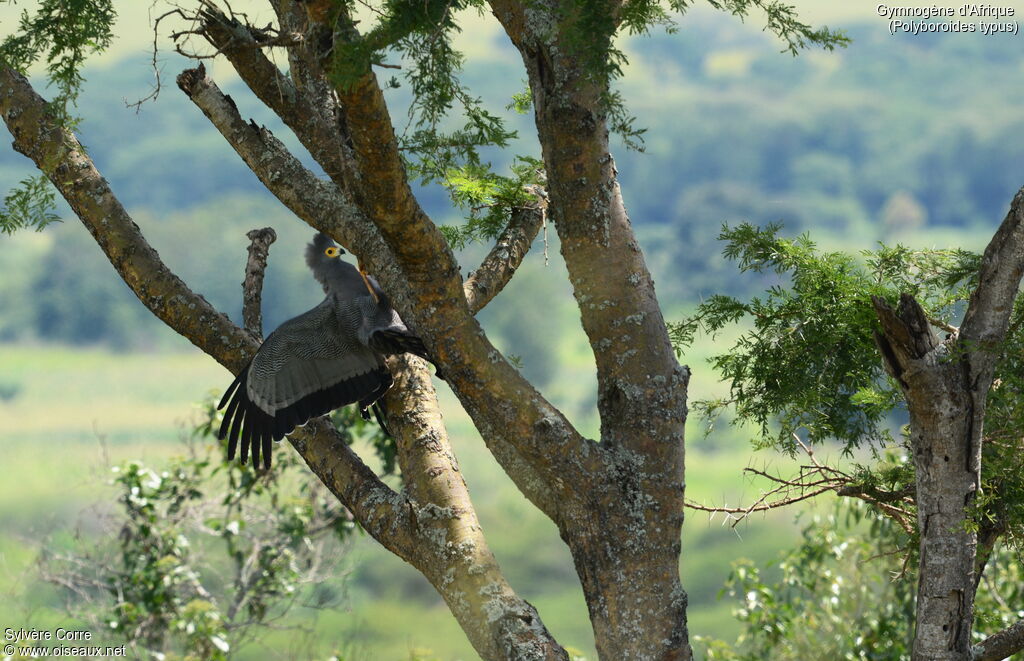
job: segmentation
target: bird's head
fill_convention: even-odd
[[[317,233],[307,247],[306,254],[306,261],[314,276],[321,284],[326,292],[333,290],[338,293],[349,291],[355,294],[369,293],[376,301],[380,295],[371,284],[362,268],[357,268],[339,258],[346,252],[324,233]]]
[[[307,247],[306,254],[306,261],[309,267],[315,271],[318,265],[325,264],[345,253],[345,250],[340,247],[329,237],[323,233],[317,233]]]
[[[343,269],[345,264],[339,257],[347,252],[339,246],[329,237],[322,233],[317,233],[307,246],[306,253],[306,262],[316,278],[326,289],[328,285],[328,280],[331,274]]]

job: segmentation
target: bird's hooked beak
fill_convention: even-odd
[[[368,280],[368,275],[361,261],[357,257],[357,268],[367,289],[375,303],[379,303],[379,299]]]

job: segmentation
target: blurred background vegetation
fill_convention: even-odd
[[[696,8],[683,19],[678,34],[631,39],[624,45],[632,60],[621,88],[639,125],[647,128],[645,153],[616,149],[625,198],[653,271],[667,319],[681,318],[712,293],[748,295],[772,283],[723,261],[716,238],[723,224],[783,222],[787,235],[808,231],[823,248],[856,251],[884,241],[923,247],[983,248],[1023,180],[1024,141],[1008,138],[1024,134],[1024,51],[1015,35],[891,35],[870,6],[822,1],[798,4],[809,21],[846,29],[854,43],[841,52],[790,56],[756,26]],[[43,581],[35,567],[40,548],[68,550],[107,534],[97,522],[114,511],[118,489],[109,466],[134,459],[153,467],[187,452],[182,440],[204,415],[194,404],[231,381],[227,373],[153,318],[120,282],[88,234],[64,207],[64,223],[0,240],[0,624],[46,628],[67,620],[61,590]],[[166,52],[159,56],[165,88],[138,112],[125,105],[148,94],[154,82],[146,47],[151,40],[147,3],[125,3],[115,47],[86,70],[87,83],[79,107],[81,140],[167,264],[220,309],[239,318],[247,229],[272,225],[280,238],[272,249],[263,303],[267,330],[316,303],[321,295],[300,256],[312,232],[271,197],[171,81],[188,64]],[[341,559],[340,606],[325,610],[299,603],[267,636],[238,650],[235,658],[472,659],[476,656],[443,603],[424,579],[365,537],[353,536],[333,548]],[[525,502],[488,454],[453,396],[440,384],[445,416],[486,533],[514,588],[536,606],[559,641],[594,655],[588,619],[571,560],[553,526]],[[481,316],[497,346],[521,359],[524,372],[587,433],[596,433],[594,370],[551,230],[545,260],[540,239],[512,284]],[[795,509],[752,518],[734,530],[693,512],[684,531],[683,577],[690,596],[691,633],[731,641],[742,628],[745,572],[730,579],[734,594],[719,595],[736,561],[769,568],[758,580],[786,576],[771,561],[801,539]],[[689,429],[688,497],[699,502],[734,505],[758,497],[760,486],[740,474],[748,463],[784,471],[792,460],[749,449],[752,431],[721,425],[707,436],[695,416]],[[468,57],[465,81],[497,113],[524,87],[518,57],[492,22],[473,18],[461,38]],[[724,389],[704,360],[728,345],[730,337],[700,338],[684,357],[693,370],[691,396],[704,399]],[[214,75],[247,116],[267,125],[301,154],[283,127],[223,68],[213,66]],[[521,137],[512,150],[488,154],[496,165],[507,165],[515,153],[536,154],[531,118],[506,112]],[[25,158],[0,149],[0,189],[33,174]],[[424,206],[443,223],[459,223],[441,188],[421,189]],[[472,246],[459,255],[468,273],[484,249]],[[4,7],[0,15],[5,32],[18,8]],[[399,87],[390,101],[400,109],[407,98]]]

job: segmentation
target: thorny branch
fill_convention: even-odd
[[[812,464],[800,466],[799,476],[788,479],[751,467],[744,468],[745,473],[765,478],[776,485],[762,493],[760,497],[747,507],[712,506],[686,501],[686,507],[692,510],[724,515],[731,527],[735,527],[751,514],[780,508],[830,492],[843,496],[858,498],[872,505],[895,521],[907,534],[913,534],[914,511],[895,504],[913,505],[912,490],[908,489],[890,492],[864,485],[854,476],[837,468],[819,462],[815,456],[812,448],[794,434],[794,438]]]

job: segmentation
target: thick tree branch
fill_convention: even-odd
[[[269,190],[298,216],[314,227],[339,239],[340,243],[359,256],[382,281],[396,300],[409,300],[413,295],[392,254],[368,219],[332,183],[319,179],[309,171],[268,131],[242,119],[235,104],[220,91],[201,66],[181,73],[178,84],[204,113]],[[577,442],[582,442],[559,412],[544,401],[506,361],[495,362],[496,350],[483,344],[479,333],[469,339],[482,357],[475,367],[512,373],[498,378],[502,388],[486,387],[483,377],[474,377],[471,391],[480,403],[477,408],[497,417],[499,422],[485,422],[478,425],[485,438],[498,440],[489,444],[498,459],[524,482],[524,493],[550,515],[557,512],[557,500],[537,474],[533,464],[548,463],[553,456],[541,445],[555,439],[564,453],[566,445],[561,439],[567,434]],[[533,415],[523,418],[507,409],[507,402],[536,403]],[[533,453],[533,461],[524,461],[528,450]],[[474,329],[464,325],[460,330],[472,334]],[[480,327],[469,317],[477,332]],[[535,427],[545,433],[534,433]],[[457,380],[449,373],[450,382]]]
[[[1024,649],[1024,620],[1020,620],[1006,629],[987,638],[971,648],[971,661],[1001,661]]]
[[[690,659],[685,615],[686,597],[678,578],[679,534],[684,516],[684,431],[689,370],[677,363],[655,293],[654,284],[626,212],[608,142],[608,90],[605,78],[593,70],[595,56],[609,53],[611,34],[586,34],[586,51],[581,48],[577,11],[556,0],[523,3],[493,0],[491,7],[523,58],[532,92],[535,122],[544,160],[551,213],[582,321],[597,367],[601,443],[595,449],[600,458],[588,480],[588,492],[583,508],[568,500],[574,531],[562,533],[571,549],[587,600],[601,658],[630,658],[641,640],[650,658]],[[627,544],[611,543],[605,531],[610,528],[631,531]],[[631,630],[622,623],[646,621],[642,629]],[[663,617],[652,620],[644,615],[657,610]]]
[[[360,188],[360,205],[379,228],[386,240],[403,262],[411,278],[418,284],[427,283],[452,298],[461,282],[456,261],[443,236],[421,208],[410,187],[387,106],[375,75],[371,72],[350,87],[336,89],[360,171],[363,175]]]
[[[51,180],[86,226],[119,274],[140,300],[168,325],[178,330],[204,352],[219,356],[222,363],[234,369],[243,367],[253,344],[246,334],[200,296],[193,294],[184,283],[164,265],[156,251],[142,240],[137,227],[73,135],[60,129],[47,110],[47,102],[34,91],[24,76],[9,68],[0,67],[0,113],[14,138],[13,148],[31,159]]]
[[[591,75],[571,17],[552,2],[522,3],[495,0],[491,6],[524,59],[534,100],[535,120],[543,153],[551,202],[551,212],[583,322],[597,365],[603,447],[618,444],[652,459],[651,467],[659,466],[671,481],[681,480],[682,467],[676,447],[682,442],[688,371],[677,364],[655,293],[654,284],[626,212],[608,142],[607,89],[600,75]],[[593,35],[587,51],[608,45],[603,35]]]
[[[966,524],[966,509],[975,497],[980,479],[976,419],[984,412],[973,409],[976,396],[965,376],[969,367],[965,355],[958,348],[958,338],[952,335],[942,343],[936,338],[924,312],[912,296],[903,294],[895,311],[880,297],[872,300],[881,328],[874,334],[888,372],[898,380],[905,396],[910,417],[910,444],[915,464],[915,501],[917,505],[917,529],[920,534],[918,582],[913,660],[966,659],[972,625],[976,582],[974,578],[977,536]]]
[[[913,296],[903,293],[900,297],[898,307],[894,310],[882,297],[872,296],[872,303],[881,326],[881,331],[875,331],[874,337],[883,359],[883,364],[888,373],[902,385],[905,390],[908,386],[904,378],[904,372],[912,367],[915,361],[919,361],[939,345],[939,341],[933,332],[923,309]]]
[[[478,269],[471,273],[464,283],[463,288],[470,312],[474,315],[496,296],[509,282],[525,256],[543,224],[546,211],[546,200],[543,192],[537,192],[535,205],[513,209],[509,223],[498,238],[488,254],[481,263]]]
[[[233,100],[222,92],[207,74],[204,65],[180,73],[177,84],[206,116],[270,192],[296,215],[313,227],[338,239],[342,245],[374,266],[377,273],[385,270],[388,252],[378,234],[367,230],[373,226],[359,208],[331,182],[322,180],[302,165],[268,129],[243,120]]]
[[[995,349],[1005,338],[1009,320],[1024,272],[1024,187],[1015,196],[1007,215],[985,250],[979,275],[979,283],[972,295],[960,331],[966,349],[972,351],[983,351],[986,356],[972,356],[972,363],[982,359],[991,366],[999,355]]]
[[[257,347],[249,335],[193,292],[163,264],[155,250],[149,245],[74,136],[58,126],[47,110],[47,104],[19,72],[0,66],[0,113],[14,138],[14,148],[31,159],[46,174],[96,240],[115,269],[143,304],[167,325],[236,374],[245,366]],[[292,436],[292,443],[326,486],[350,509],[366,530],[391,551],[404,558],[412,557],[417,545],[408,522],[408,506],[404,498],[389,488],[346,446],[340,436],[323,421],[315,421]]]
[[[270,246],[277,239],[275,231],[268,227],[258,230],[254,229],[248,232],[246,236],[250,239],[250,245],[248,249],[248,257],[243,284],[243,325],[246,330],[257,342],[262,341],[263,336],[262,317],[262,293],[264,277]]]
[[[508,658],[505,650],[514,649],[517,641],[529,639],[537,641],[535,658],[567,661],[567,654],[550,636],[533,607],[516,595],[506,580],[485,539],[448,437],[430,377],[422,361],[401,355],[388,361],[396,378],[395,385],[385,397],[388,424],[397,441],[399,462],[407,491],[416,502],[427,504],[412,512],[423,542],[413,564],[434,584],[482,657],[494,659]]]
[[[931,323],[921,306],[909,294],[902,294],[896,311],[880,298],[872,298],[881,329],[874,334],[888,372],[899,381],[907,400],[915,467],[921,559],[913,659],[962,659],[968,656],[975,598],[980,576],[1000,531],[994,527],[976,532],[967,527],[968,509],[980,489],[982,448],[987,395],[1024,269],[1024,188],[1016,196],[1008,214],[985,251],[977,285],[960,329],[941,343],[931,330]]]
[[[313,98],[297,89],[292,80],[282,74],[276,65],[264,54],[250,27],[212,7],[207,7],[201,13],[204,37],[229,60],[239,75],[256,96],[284,121],[340,190],[350,193],[352,187],[358,180],[350,150],[345,140],[345,134],[337,119],[338,107],[333,100],[322,95]],[[308,49],[305,41],[293,44],[293,49]]]

